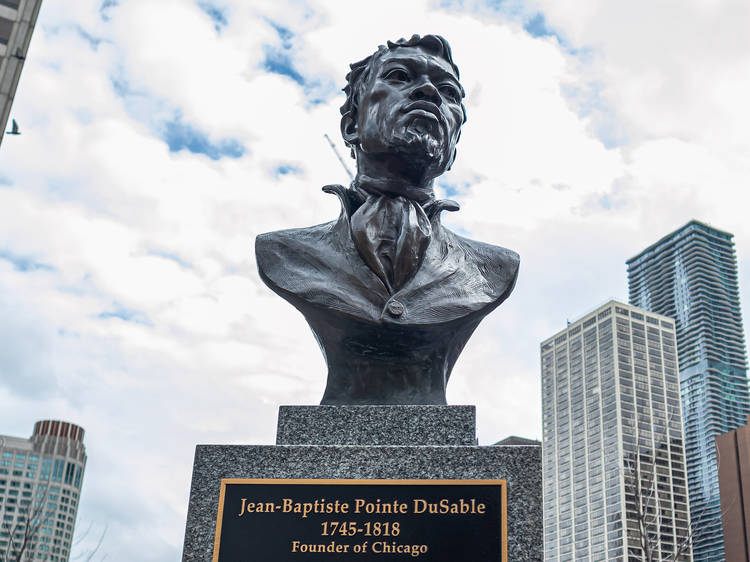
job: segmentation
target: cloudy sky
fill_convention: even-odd
[[[521,271],[514,295],[482,324],[455,367],[448,394],[450,404],[477,404],[479,442],[487,445],[510,434],[540,437],[539,342],[610,298],[627,299],[625,260],[694,217],[735,234],[742,285],[750,274],[750,225],[746,193],[750,178],[750,5],[745,0],[517,1],[424,0],[364,2],[252,0],[78,0],[71,2],[44,1],[11,114],[23,135],[3,139],[0,160],[0,433],[27,437],[37,419],[61,418],[84,426],[89,457],[78,527],[92,532],[76,548],[80,557],[107,528],[97,559],[117,562],[178,560],[181,549],[195,443],[272,444],[279,404],[317,404],[325,383],[323,359],[301,315],[263,286],[257,275],[252,248],[257,233],[333,220],[340,210],[336,198],[320,192],[321,185],[348,180],[323,136],[326,132],[345,155],[337,126],[347,65],[370,54],[379,43],[416,33],[439,33],[450,39],[465,89],[468,115],[454,169],[440,180],[439,193],[460,201],[463,210],[445,217],[448,226],[465,235],[514,249],[521,254]],[[750,302],[746,283],[740,287],[743,303]]]

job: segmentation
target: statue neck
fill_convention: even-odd
[[[433,189],[432,182],[426,185],[414,185],[407,181],[402,181],[392,178],[374,178],[360,172],[358,172],[353,184],[367,192],[373,194],[387,194],[395,196],[402,196],[408,199],[421,203],[425,203],[435,198]]]
[[[383,193],[398,196],[402,196],[420,203],[425,203],[435,198],[433,187],[434,178],[426,174],[426,170],[422,170],[414,167],[406,168],[403,163],[389,159],[383,159],[364,157],[360,152],[357,162],[357,173],[354,184],[365,191],[371,193]]]

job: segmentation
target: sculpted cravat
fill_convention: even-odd
[[[432,228],[428,217],[420,204],[401,196],[393,196],[386,194],[368,194],[367,198],[350,217],[350,225],[353,240],[358,251],[365,262],[380,279],[390,293],[397,291],[414,276],[422,261],[432,233]]]

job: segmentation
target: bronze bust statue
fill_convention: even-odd
[[[457,202],[435,199],[432,182],[452,165],[465,116],[464,94],[447,40],[434,34],[381,45],[376,53],[351,66],[345,89],[347,99],[341,110],[341,133],[356,160],[357,174],[351,186],[329,185],[322,189],[339,197],[343,209],[338,219],[317,226],[266,233],[256,238],[256,258],[262,281],[305,315],[328,364],[328,381],[321,404],[446,404],[446,385],[457,358],[479,322],[510,295],[516,280],[520,258],[514,251],[464,238],[441,226],[441,211],[457,211]]]

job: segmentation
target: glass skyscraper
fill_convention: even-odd
[[[0,0],[0,145],[5,135],[5,128],[9,117],[12,104],[37,18],[42,0]]]
[[[676,358],[675,327],[671,319],[611,300],[541,343],[543,439],[544,557],[546,562],[591,561],[639,561],[647,559],[640,539],[648,539],[652,560],[665,560],[676,553],[679,561],[692,561],[688,536],[689,516]]]
[[[696,561],[724,561],[724,553],[716,454],[714,436],[741,427],[750,411],[745,345],[739,299],[737,267],[732,234],[694,220],[661,239],[628,261],[629,299],[631,304],[675,319],[679,362],[679,374],[684,425],[688,482],[694,539],[694,556]]]
[[[84,430],[76,425],[61,421],[46,420],[36,422],[31,439],[0,435],[0,560],[42,561],[49,562],[68,562],[86,460],[85,448],[83,444]]]

